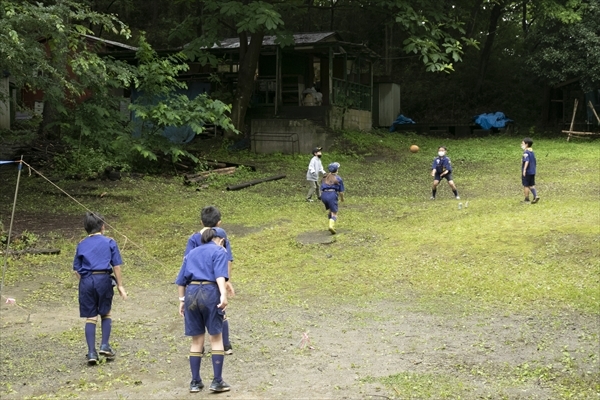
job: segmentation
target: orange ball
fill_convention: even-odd
[[[419,151],[419,147],[416,145],[411,145],[410,147],[410,151],[413,153],[417,153]]]

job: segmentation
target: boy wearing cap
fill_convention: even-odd
[[[184,317],[185,335],[192,337],[189,361],[192,378],[189,389],[192,393],[198,392],[204,388],[200,373],[204,342],[205,332],[208,332],[211,345],[211,356],[214,378],[209,388],[212,392],[222,392],[229,391],[230,387],[223,379],[222,375],[224,360],[224,348],[222,334],[223,329],[224,311],[228,303],[226,283],[229,279],[228,272],[228,254],[224,246],[224,231],[219,228],[208,228],[202,233],[201,240],[202,245],[193,249],[185,256],[180,270],[175,282],[178,286],[179,306],[179,314]]]
[[[321,187],[322,194],[321,199],[324,204],[327,211],[329,211],[328,215],[329,223],[329,230],[332,234],[336,234],[335,225],[337,219],[338,205],[338,195],[341,202],[344,202],[344,195],[345,187],[342,179],[338,174],[340,163],[335,162],[328,165],[329,173],[323,177]]]
[[[225,231],[220,227],[221,223],[221,214],[219,208],[212,206],[206,206],[201,211],[200,217],[203,228],[189,237],[184,254],[184,257],[192,250],[202,244],[201,238],[204,231],[210,228],[215,228],[217,231],[220,237],[224,238],[224,246],[227,251],[228,257],[228,275],[230,279],[226,281],[226,287],[228,295],[232,298],[235,294],[235,291],[231,283],[232,266],[233,258],[231,247]],[[222,336],[223,336],[224,350],[226,355],[230,355],[233,354],[232,346],[230,340],[229,321],[224,311],[223,331]]]
[[[447,148],[441,145],[438,149],[438,157],[434,158],[432,166],[431,175],[434,179],[432,190],[431,200],[435,200],[437,191],[437,187],[442,179],[446,179],[456,199],[460,199],[456,186],[453,180],[452,173],[453,171],[450,159],[446,156]]]
[[[306,200],[308,202],[312,202],[312,196],[316,191],[317,198],[321,200],[321,196],[318,183],[319,177],[319,173],[324,175],[326,172],[323,168],[321,161],[321,153],[322,147],[315,147],[312,152],[313,156],[309,164],[306,176],[309,185],[309,189]]]

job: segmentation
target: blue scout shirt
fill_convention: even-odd
[[[228,254],[225,248],[220,246],[214,242],[211,241],[192,250],[185,256],[180,270],[175,283],[180,286],[185,286],[189,285],[191,281],[205,281],[216,282],[216,278],[223,277],[228,281]]]
[[[98,234],[93,234],[83,239],[77,246],[76,253],[73,264],[73,269],[84,277],[90,274],[94,271],[111,271],[113,266],[118,266],[122,264],[122,259],[117,244],[114,239]]]
[[[330,185],[323,182],[322,181],[321,187],[321,191],[329,191],[334,190],[337,192],[344,192],[345,190],[342,178],[340,176],[336,176],[337,182],[336,184]]]
[[[521,172],[523,171],[523,167],[528,160],[530,162],[529,163],[526,170],[526,175],[535,175],[536,173],[536,159],[533,151],[528,149],[524,151],[522,159]]]
[[[451,163],[449,158],[445,156],[441,157],[438,157],[434,158],[432,166],[433,167],[431,168],[436,170],[436,174],[439,175],[445,171],[447,170],[450,174],[452,172],[452,168]]]
[[[184,257],[192,250],[197,247],[202,245],[201,238],[202,234],[200,233],[204,231],[204,229],[199,232],[195,233],[189,237],[186,248],[184,253]],[[227,251],[229,257],[228,261],[234,261],[231,248],[230,243],[225,232],[222,228],[212,228],[215,229],[219,229],[219,237],[223,237],[225,241],[225,248]]]

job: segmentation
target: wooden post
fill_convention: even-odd
[[[588,101],[588,106],[590,107],[598,122],[600,125],[600,118],[596,112],[596,111],[591,101]]]
[[[576,97],[574,101],[574,106],[571,123],[570,126],[569,132],[572,132],[573,130],[574,122],[578,105],[578,100]],[[571,133],[569,133],[567,140],[568,141],[570,141],[571,135]]]
[[[329,102],[330,105],[334,105],[333,91],[333,50],[332,46],[329,46],[328,58],[329,60],[328,70]]]

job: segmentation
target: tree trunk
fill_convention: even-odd
[[[503,4],[498,4],[496,3],[492,9],[490,16],[487,39],[481,54],[478,73],[478,77],[475,89],[476,97],[481,94],[483,83],[488,66],[496,34],[499,19],[503,13]]]
[[[469,24],[467,30],[467,37],[469,38],[473,38],[474,36],[476,26],[477,16],[478,13],[482,5],[483,1],[484,0],[477,0],[473,6],[471,10],[469,21]]]
[[[246,34],[240,34],[240,62],[238,76],[238,81],[234,100],[232,106],[232,112],[231,119],[235,128],[241,132],[245,132],[244,122],[247,109],[254,89],[255,81],[255,75],[264,36],[263,31],[252,34],[249,45],[245,46],[241,42],[247,43]],[[225,137],[232,138],[234,133],[231,132],[227,132]]]

